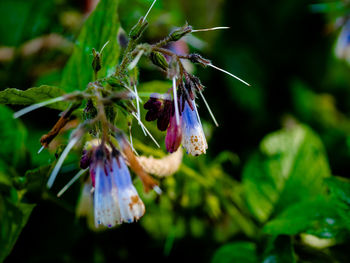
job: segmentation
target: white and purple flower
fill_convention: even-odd
[[[198,91],[201,95],[202,86],[198,78],[187,73],[186,81],[183,83],[181,80],[177,86],[176,83],[176,78],[173,78],[173,98],[171,101],[168,97],[155,94],[145,103],[144,108],[148,110],[146,117],[147,122],[157,120],[158,129],[162,131],[167,130],[165,141],[166,148],[169,153],[176,152],[181,143],[186,150],[187,153],[196,156],[206,153],[208,146],[199,116],[195,102],[195,95]],[[168,99],[161,99],[164,97]]]
[[[97,227],[101,225],[111,227],[124,222],[130,223],[136,221],[144,215],[145,207],[136,190],[132,182],[130,173],[126,164],[122,156],[116,152],[110,153],[107,148],[103,149],[100,145],[95,151],[93,159],[90,165],[90,173],[94,188],[94,210],[95,226]]]
[[[182,143],[184,148],[185,148],[187,153],[192,155],[197,156],[201,154],[205,154],[208,146],[202,126],[198,115],[196,106],[194,101],[190,100],[185,102],[184,109],[182,113]],[[190,108],[189,103],[193,103],[192,104]]]

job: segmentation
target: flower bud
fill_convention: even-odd
[[[162,104],[162,102],[155,97],[150,97],[150,98],[144,105],[144,109],[148,110],[145,117],[146,121],[153,121],[157,119],[159,115]]]
[[[182,27],[174,30],[169,36],[170,40],[172,41],[176,41],[180,39],[187,34],[192,32],[192,27],[188,25],[186,25]]]
[[[166,71],[167,70],[169,66],[165,58],[160,52],[154,51],[150,54],[150,58],[153,64],[160,67],[161,68]]]
[[[163,109],[161,113],[158,118],[157,123],[157,127],[160,131],[164,131],[168,128],[172,111],[173,106],[173,102],[169,100],[165,100],[164,103]]]
[[[92,67],[95,73],[97,73],[101,68],[101,57],[99,52],[97,52],[94,48],[92,49],[93,57],[94,57],[92,63]]]
[[[211,61],[207,59],[204,58],[198,54],[194,53],[189,55],[189,60],[193,63],[197,63],[203,66],[204,67],[205,67],[210,64],[211,64]]]
[[[129,34],[129,37],[134,40],[138,39],[142,34],[148,25],[148,22],[143,19],[145,18],[141,17],[138,22],[131,30]]]
[[[173,103],[174,102],[169,99],[159,99],[157,98],[157,94],[153,94],[153,98],[151,94],[151,96],[149,100],[144,104],[144,108],[148,111],[145,117],[147,121],[153,121],[157,119],[157,126],[160,131],[164,131],[168,128],[171,114],[172,114],[173,110]]]
[[[169,127],[168,127],[166,136],[165,141],[167,151],[170,153],[176,152],[181,143],[182,139],[182,133],[181,124],[179,124],[176,122],[176,118],[174,114],[172,117],[171,115],[170,122]]]

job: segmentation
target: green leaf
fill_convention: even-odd
[[[24,91],[19,89],[9,88],[5,90],[0,92],[0,104],[24,105],[29,105],[37,103],[61,96],[65,94],[63,90],[57,87],[42,85],[44,86],[30,88]],[[47,105],[46,107],[52,108],[54,109],[63,110],[67,108],[70,103],[63,101]]]
[[[331,195],[336,199],[342,202],[347,206],[349,206],[350,204],[350,180],[340,177],[333,176],[331,177],[326,179],[325,181],[330,190]]]
[[[118,57],[120,52],[120,48],[117,42],[117,33],[120,26],[117,13],[118,0],[101,0],[96,8],[87,20],[82,28],[78,38],[72,55],[63,71],[61,86],[65,91],[70,92],[76,90],[84,90],[93,79],[92,58],[93,60],[92,51],[93,47],[98,51],[109,41],[102,54],[102,69],[98,72],[98,77],[105,77],[113,73],[118,62]]]
[[[0,195],[0,255],[0,263],[8,256],[11,251],[23,228],[26,224],[31,213],[35,205],[22,203],[16,204],[11,202],[4,197]]]
[[[265,137],[260,144],[260,152],[252,157],[245,166],[243,173],[243,181],[246,201],[253,215],[261,222],[265,222],[273,213],[277,214],[290,205],[325,192],[325,188],[323,183],[323,179],[330,176],[330,171],[324,148],[318,136],[306,126],[300,125],[296,125],[295,127],[275,132]]]
[[[309,200],[299,203],[297,203],[289,207],[282,213],[274,219],[266,224],[263,230],[266,233],[274,235],[295,235],[301,233],[307,233],[322,238],[334,238],[343,236],[346,227],[346,223],[340,216],[335,202],[324,197],[320,196],[314,200]]]
[[[342,218],[345,224],[350,231],[350,213],[349,209],[350,203],[350,180],[340,177],[333,176],[331,177],[326,179],[325,181],[328,187],[330,192],[330,196],[335,203],[335,205],[339,214]]]
[[[254,243],[248,242],[236,242],[234,243],[229,243],[224,245],[217,250],[214,255],[212,259],[211,263],[233,263],[231,262],[257,263],[258,261],[256,254],[256,247]]]
[[[0,46],[17,46],[25,41],[32,39],[46,33],[51,32],[57,27],[56,22],[57,11],[55,8],[55,0],[39,1],[41,0],[0,0],[0,15],[1,19],[0,28],[0,35],[2,36],[0,40]]]
[[[0,159],[7,163],[10,166],[16,166],[19,162],[25,155],[25,140],[27,134],[25,128],[21,125],[19,121],[13,118],[13,114],[11,110],[9,110],[6,106],[0,105],[0,123],[1,127],[0,132],[0,139],[1,143],[0,152]]]
[[[263,263],[295,263],[296,261],[293,248],[291,237],[282,235],[280,236],[274,237],[270,239],[265,252],[264,251],[264,256]]]

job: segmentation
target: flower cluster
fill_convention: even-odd
[[[183,68],[183,74],[185,74],[184,81],[181,80],[176,83],[176,78],[174,77],[173,89],[175,94],[174,99],[170,99],[170,96],[162,96],[158,94],[153,94],[149,100],[145,103],[144,108],[148,110],[146,117],[146,121],[153,121],[157,119],[157,123],[158,129],[162,131],[167,130],[165,141],[167,150],[170,154],[178,150],[181,142],[187,153],[196,156],[205,153],[208,147],[195,102],[195,96],[196,92],[202,92],[203,88],[198,78],[184,71]]]
[[[110,227],[123,222],[127,222],[129,223],[139,219],[145,213],[145,207],[136,190],[132,182],[130,173],[124,159],[118,150],[106,146],[97,141],[88,142],[81,159],[81,168],[85,169],[89,167],[91,181],[94,192],[94,218],[96,227],[102,225]]]
[[[134,186],[128,167],[140,178],[146,191],[153,190],[160,195],[161,191],[156,181],[149,175],[145,171],[135,155],[130,128],[130,141],[128,141],[123,131],[118,128],[117,113],[125,114],[128,120],[135,118],[145,134],[151,137],[158,146],[157,142],[143,124],[140,112],[140,100],[137,89],[137,76],[134,69],[141,57],[145,56],[172,80],[172,88],[165,94],[153,94],[143,107],[148,110],[145,118],[148,122],[157,120],[157,128],[162,131],[167,131],[165,141],[167,151],[171,153],[178,152],[181,143],[188,153],[195,156],[205,153],[208,147],[196,106],[197,94],[201,96],[211,115],[216,125],[218,125],[202,93],[203,87],[199,79],[185,70],[183,60],[203,66],[217,69],[249,85],[234,75],[213,65],[210,61],[197,54],[180,55],[167,48],[169,44],[179,40],[186,35],[201,31],[224,29],[223,27],[209,29],[195,30],[187,24],[174,30],[162,40],[154,44],[143,43],[138,45],[139,38],[148,26],[146,18],[155,1],[145,16],[141,17],[137,24],[130,30],[128,42],[121,62],[110,76],[97,77],[102,66],[102,51],[108,42],[102,47],[101,51],[92,50],[93,56],[92,67],[95,80],[89,83],[84,91],[76,92],[35,104],[21,110],[15,114],[16,118],[33,110],[60,101],[70,101],[70,106],[62,114],[55,126],[45,135],[41,139],[42,149],[48,148],[57,135],[73,126],[70,122],[72,115],[78,115],[79,124],[75,128],[66,147],[61,154],[52,170],[47,185],[49,189],[53,184],[69,152],[76,146],[85,144],[80,164],[82,168],[58,194],[60,196],[76,181],[88,171],[90,176],[85,179],[83,196],[93,198],[93,202],[85,202],[81,209],[86,215],[87,205],[93,204],[95,226],[111,227],[124,222],[133,222],[142,217],[145,211],[145,207]],[[82,117],[77,110],[85,104]],[[148,172],[158,170],[147,167]],[[159,162],[153,162],[159,169]]]

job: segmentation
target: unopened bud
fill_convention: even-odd
[[[158,66],[164,70],[167,70],[169,66],[169,65],[166,60],[164,56],[160,52],[154,51],[150,54],[150,58],[153,64],[157,66]]]
[[[97,52],[93,47],[92,51],[93,57],[94,57],[92,63],[92,67],[95,73],[97,73],[101,68],[101,57],[99,52]]]
[[[177,41],[187,34],[192,32],[192,27],[188,25],[186,25],[182,27],[174,30],[169,36],[170,40],[173,41]]]
[[[148,25],[148,22],[142,17],[141,17],[138,22],[131,30],[129,34],[129,37],[134,40],[138,39],[142,34]]]
[[[211,61],[207,59],[204,58],[198,54],[194,53],[188,56],[190,61],[193,63],[197,63],[205,67],[210,64],[211,64]]]

